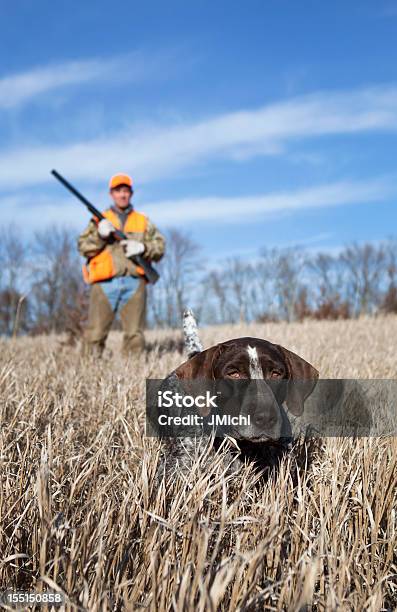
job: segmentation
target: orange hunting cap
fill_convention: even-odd
[[[112,176],[109,182],[109,188],[112,189],[120,185],[126,185],[130,187],[132,190],[133,186],[133,182],[132,179],[129,175],[123,174],[117,174]]]

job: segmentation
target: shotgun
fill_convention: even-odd
[[[59,181],[74,195],[81,201],[92,214],[100,220],[105,219],[104,215],[97,209],[74,187],[61,175],[54,169],[50,173]],[[147,281],[153,284],[156,283],[159,278],[159,274],[152,266],[142,255],[135,255],[130,259],[137,265],[141,267],[144,271]],[[120,230],[116,229],[113,233],[114,237],[119,241],[128,239],[126,235]]]

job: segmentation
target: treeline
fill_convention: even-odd
[[[157,266],[161,274],[161,280],[149,290],[148,324],[152,327],[180,327],[181,313],[186,306],[193,308],[201,324],[259,321],[354,318],[362,314],[397,313],[397,239],[391,238],[380,243],[352,244],[335,253],[309,252],[299,246],[291,248],[264,248],[250,261],[236,257],[217,262],[205,260],[200,246],[186,234],[176,229],[166,231],[167,255]],[[75,336],[81,333],[86,318],[88,302],[88,287],[82,282],[81,269],[82,262],[76,250],[76,231],[59,227],[53,227],[37,232],[28,240],[23,239],[15,227],[3,228],[0,246],[0,334],[9,336],[24,333],[35,334],[66,331]]]
[[[343,319],[380,313],[397,313],[397,238],[390,238],[380,243],[351,244],[335,252],[309,252],[302,247],[278,248],[264,248],[250,261],[237,257],[227,259],[214,266],[214,262],[204,261],[199,245],[178,231],[170,231],[168,257],[162,264],[163,282],[154,287],[151,307],[153,319],[158,326],[179,327],[184,304],[192,307],[202,323],[231,323],[257,321],[300,321],[306,318],[325,319]]]

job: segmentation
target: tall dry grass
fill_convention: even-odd
[[[96,610],[306,610],[376,610],[397,608],[396,492],[397,476],[397,443],[395,439],[326,439],[315,449],[305,467],[305,447],[301,446],[282,462],[278,475],[263,483],[249,465],[237,477],[223,478],[221,462],[215,459],[209,472],[194,466],[188,482],[177,480],[153,487],[154,471],[161,447],[157,440],[144,438],[145,377],[165,377],[181,360],[179,353],[149,354],[146,362],[123,361],[118,352],[120,337],[116,332],[109,341],[110,351],[101,362],[81,359],[78,348],[61,347],[57,337],[1,341],[0,391],[1,395],[0,588],[46,589],[53,586],[67,595],[71,609]],[[354,321],[207,328],[201,333],[206,346],[231,337],[252,335],[278,342],[302,355],[320,369],[322,377],[396,378],[397,317]],[[166,333],[150,332],[151,340]]]

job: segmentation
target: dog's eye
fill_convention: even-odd
[[[234,378],[234,379],[238,378],[242,378],[242,374],[238,371],[234,370],[232,371],[228,371],[226,374],[227,377],[230,378]]]
[[[280,378],[282,376],[281,372],[280,372],[276,370],[272,370],[271,373],[271,378]]]

